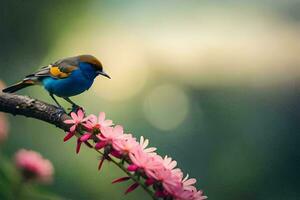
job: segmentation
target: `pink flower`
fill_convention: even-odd
[[[169,188],[168,192],[174,199],[175,200],[202,200],[207,199],[207,196],[204,196],[202,191],[197,191],[196,187],[193,185],[196,183],[196,179],[193,178],[189,179],[188,178],[189,176],[187,175],[181,182],[181,186],[171,187]],[[164,188],[166,188],[165,185]]]
[[[75,135],[75,133],[73,132],[67,132],[67,133],[63,140],[65,143],[67,141]]]
[[[92,138],[92,134],[87,132],[88,133],[83,134],[80,138],[81,143],[82,142],[85,142],[90,139]]]
[[[48,183],[52,181],[52,177],[54,172],[53,166],[49,160],[45,159],[38,153],[34,151],[22,149],[15,154],[15,161],[17,168],[19,168],[22,172],[24,178],[28,180],[36,180],[41,182]]]
[[[140,146],[143,151],[143,152],[148,153],[153,155],[157,154],[155,153],[156,149],[155,147],[151,147],[147,148],[148,144],[149,146],[149,141],[148,139],[144,139],[144,138],[142,135],[140,138]]]
[[[95,146],[96,149],[100,149],[109,144],[113,145],[114,146],[116,141],[123,138],[124,136],[123,126],[118,125],[114,127],[102,127],[101,130],[101,134],[96,136],[99,138],[100,142],[98,142]]]
[[[195,190],[194,192],[193,190],[193,196],[192,200],[204,200],[208,198],[208,197],[203,195],[203,191],[199,190],[200,191]]]
[[[105,120],[105,114],[104,112],[100,112],[98,118],[94,115],[90,115],[88,118],[88,119],[84,125],[87,129],[91,130],[95,129],[99,129],[103,127],[108,127],[113,125],[113,124],[112,120]]]
[[[113,182],[112,180],[113,185],[115,183],[125,182],[124,181],[130,180],[131,177],[127,176],[126,177],[122,177],[114,180]]]
[[[87,141],[92,138],[92,134],[87,132],[86,133],[81,136],[82,137],[77,138],[77,142],[76,151],[77,155],[79,153],[81,146],[82,143],[84,142],[88,147],[93,148],[93,146]],[[72,134],[73,133],[70,133],[64,138],[69,137],[67,136]],[[69,136],[71,137],[73,136]]]
[[[174,160],[172,160],[172,158],[167,156],[167,154],[162,161],[163,166],[167,169],[171,170],[175,168],[177,164],[178,163]]]
[[[134,183],[130,186],[129,187],[125,192],[125,194],[127,194],[135,190],[139,185],[138,183]]]
[[[183,186],[184,190],[188,190],[192,191],[196,189],[195,186],[192,186],[196,183],[196,179],[194,178],[189,179],[189,175],[187,174],[185,178],[181,181]]]
[[[161,162],[165,169],[169,170],[173,173],[171,174],[175,176],[179,179],[177,180],[181,180],[183,176],[183,175],[182,171],[178,168],[174,168],[177,166],[177,162],[170,157],[166,156],[162,159],[160,156],[156,156],[157,159]]]
[[[120,153],[118,154],[127,155],[130,153],[135,152],[138,147],[139,147],[139,143],[135,140],[137,139],[131,136],[133,135],[129,134],[124,134],[124,137],[115,141],[113,145],[114,149],[118,151]]]
[[[133,171],[135,171],[139,169],[143,170],[149,178],[153,177],[153,170],[160,168],[161,168],[161,164],[152,156],[144,152],[140,149],[138,149],[133,153],[129,154],[129,156],[132,162],[132,164],[128,166],[128,170]]]
[[[178,177],[174,176],[174,174],[172,174],[171,170],[170,170],[163,168],[157,168],[159,169],[155,169],[152,175],[153,178],[158,181],[161,182],[164,188],[167,192],[171,194],[179,188],[181,187],[181,183]]]
[[[175,200],[197,200],[194,198],[194,194],[195,195],[193,191],[187,191],[182,189],[184,188],[179,188],[177,189],[172,192],[172,196],[174,199]]]
[[[79,124],[80,124],[88,120],[88,118],[84,118],[84,113],[82,109],[80,109],[77,111],[77,115],[75,112],[72,112],[71,115],[72,119],[68,119],[64,121],[64,123],[69,124],[73,125],[70,128],[70,132],[74,132]]]
[[[172,197],[173,195],[174,200],[203,200],[207,199],[207,196],[204,196],[202,191],[201,190],[197,191],[196,189],[191,191],[189,190],[185,190],[181,188],[181,189],[176,190],[173,194]]]
[[[80,139],[81,138],[77,138],[76,152],[78,154],[80,150],[82,142]]]

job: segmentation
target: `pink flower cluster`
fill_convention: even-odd
[[[77,114],[72,112],[71,114],[72,119],[64,121],[65,123],[70,124],[71,128],[64,139],[65,142],[74,135],[79,135],[77,142],[76,152],[79,152],[81,143],[84,142],[89,146],[98,150],[103,149],[103,156],[99,165],[100,170],[104,160],[109,160],[113,157],[120,159],[127,171],[144,180],[143,184],[147,187],[152,187],[155,193],[156,198],[179,200],[202,200],[207,198],[200,189],[199,192],[194,185],[197,182],[195,178],[184,177],[183,172],[177,167],[177,162],[168,156],[162,157],[155,152],[156,148],[152,147],[148,147],[150,141],[142,136],[139,141],[131,134],[124,133],[123,127],[119,125],[113,126],[113,122],[110,120],[105,120],[105,113],[101,112],[98,118],[94,115],[91,115],[85,118],[82,110],[78,110]],[[131,192],[140,185],[136,182],[127,189],[126,193]],[[132,177],[122,177],[112,182],[115,183],[128,180]],[[94,148],[89,142],[90,141],[95,142]]]
[[[19,168],[22,172],[23,178],[26,180],[35,180],[44,183],[48,183],[52,181],[52,177],[54,172],[53,166],[49,160],[45,159],[38,153],[34,151],[22,149],[15,153],[15,163],[18,169]]]

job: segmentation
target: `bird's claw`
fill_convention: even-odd
[[[66,114],[66,112],[64,108],[60,107],[59,106],[56,112],[56,114],[60,117],[64,114]]]
[[[70,116],[70,113],[74,112],[76,113],[79,111],[77,110],[82,110],[85,115],[85,112],[83,108],[82,107],[75,104],[71,106],[73,107],[72,108],[69,114]]]

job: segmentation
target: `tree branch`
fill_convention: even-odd
[[[65,131],[69,130],[69,125],[65,124],[64,120],[71,118],[66,114],[62,113],[60,109],[57,107],[53,105],[34,99],[27,96],[15,95],[17,94],[0,93],[0,112],[4,112],[9,113],[13,115],[20,115],[44,121],[54,125],[59,128]]]

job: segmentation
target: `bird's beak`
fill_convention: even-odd
[[[99,71],[98,73],[103,76],[107,77],[107,78],[111,79],[111,77],[104,71]]]

